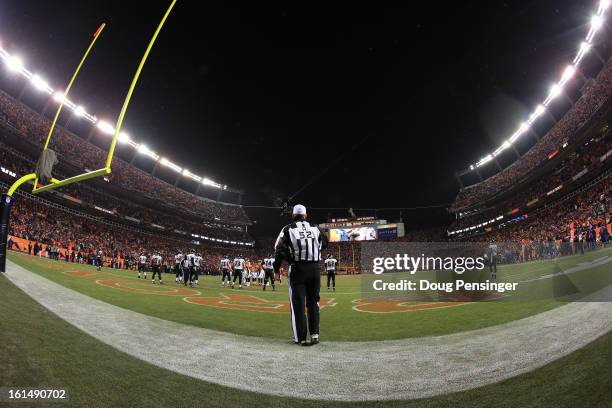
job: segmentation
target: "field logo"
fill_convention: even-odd
[[[226,295],[221,292],[219,297],[187,297],[183,299],[187,303],[226,309],[252,311],[268,313],[290,313],[290,308],[289,301],[275,300],[267,300],[253,295],[233,294]],[[335,299],[327,299],[319,302],[320,309],[336,306]]]
[[[152,286],[150,284],[144,285],[139,285],[139,282],[135,282],[113,279],[99,279],[95,282],[102,286],[120,290],[124,292],[148,295],[175,296],[196,296],[202,294],[199,291],[185,288],[175,288],[168,286],[164,286],[160,285]]]
[[[352,309],[359,312],[370,313],[391,313],[410,312],[446,308],[460,306],[471,303],[473,302],[461,302],[457,301],[451,302],[417,302],[404,299],[389,299],[371,300],[357,299],[352,302],[355,304]]]

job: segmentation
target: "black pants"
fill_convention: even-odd
[[[291,304],[291,315],[294,340],[298,342],[305,341],[309,331],[311,335],[319,334],[319,310],[320,290],[320,279],[319,264],[315,262],[292,264],[289,270],[289,292]],[[306,322],[305,309],[306,308],[308,318]]]
[[[234,270],[233,284],[234,283],[235,283],[237,278],[239,281],[239,285],[242,285],[242,270]]]
[[[225,281],[226,276],[227,278],[228,283],[231,279],[231,277],[229,271],[227,269],[223,269],[222,274],[222,282],[226,282]]]
[[[190,282],[194,282],[194,281],[198,280],[199,273],[198,272],[198,267],[194,266],[190,267],[190,274],[189,278]]]
[[[162,280],[161,273],[160,269],[161,270],[160,266],[152,266],[152,280],[155,280],[156,273],[158,276],[160,282]]]
[[[334,271],[327,271],[327,288],[331,287],[330,286],[330,280],[332,281],[334,289],[335,287],[335,280],[336,272]]]
[[[174,270],[175,272],[175,278],[177,278],[182,275],[180,267],[180,264],[175,264]]]
[[[273,287],[274,287],[275,283],[274,272],[273,270],[265,270],[265,272],[263,284],[264,290],[268,281],[269,280],[270,280]]]

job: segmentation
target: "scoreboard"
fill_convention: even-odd
[[[378,219],[374,217],[356,217],[358,218],[333,219],[329,222],[318,225],[327,230],[331,242],[363,241],[384,240],[389,240],[404,236],[404,223],[393,223],[389,224],[386,220]]]

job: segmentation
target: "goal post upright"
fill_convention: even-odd
[[[50,182],[44,186],[38,188],[38,175],[34,173],[27,174],[16,181],[6,194],[2,194],[0,205],[0,272],[5,272],[6,268],[7,244],[10,221],[10,212],[14,200],[13,195],[19,186],[34,179],[32,194],[37,194],[48,190],[102,176],[111,173],[111,165],[120,131],[130,101],[134,90],[146,61],[155,42],[164,24],[177,1],[173,0],[158,25],[146,49],[133,78],[118,118],[114,135],[106,159],[105,167],[61,180],[52,177]],[[104,22],[94,34],[94,37],[76,69],[62,97],[44,145],[43,151],[47,149],[60,113],[75,80],[89,53],[105,26]]]
[[[90,52],[106,25],[106,23],[102,23],[99,27],[94,34],[93,38],[80,61],[75,70],[67,87],[63,94],[58,107],[55,114],[53,121],[50,128],[44,145],[43,150],[47,149],[49,144],[58,119],[63,107],[66,100],[69,94],[73,84]],[[36,177],[34,183],[33,193],[35,193],[37,189],[38,183],[38,177]]]

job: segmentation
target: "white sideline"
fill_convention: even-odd
[[[570,304],[533,316],[501,325],[472,331],[441,336],[370,342],[324,342],[314,347],[303,348],[284,341],[237,335],[171,322],[123,309],[89,297],[50,281],[8,261],[6,276],[17,286],[39,303],[66,321],[101,341],[123,352],[157,366],[209,382],[252,392],[309,399],[353,401],[364,400],[415,399],[471,389],[503,380],[535,369],[579,349],[612,329],[612,302],[579,302]],[[612,285],[594,294],[594,299],[612,299]],[[215,313],[208,309],[202,309],[202,313]]]

